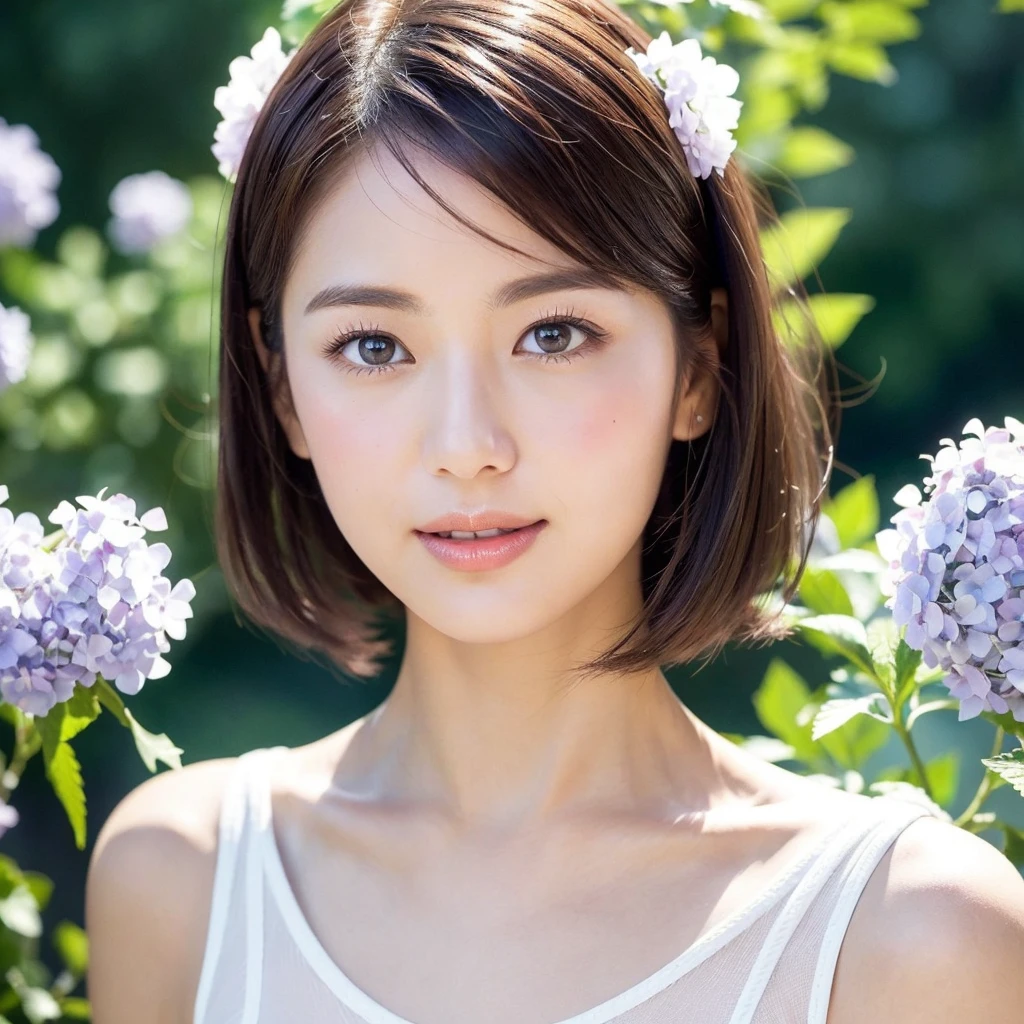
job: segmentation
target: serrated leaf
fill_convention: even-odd
[[[841,231],[852,215],[851,210],[844,208],[813,208],[792,210],[782,215],[779,224],[770,226],[761,232],[762,251],[767,268],[776,288],[792,285],[800,281],[819,265],[832,248]]]
[[[895,653],[895,679],[897,698],[898,703],[902,703],[912,689],[917,685],[916,678],[917,671],[922,659],[922,652],[912,648],[906,643],[905,639],[901,637]]]
[[[71,922],[66,920],[60,922],[54,930],[53,939],[54,946],[64,963],[71,972],[80,976],[84,975],[87,971],[89,959],[89,945],[86,933],[83,929]]]
[[[76,846],[80,851],[86,847],[86,801],[80,765],[70,744],[61,741],[46,767],[46,773],[58,798],[63,805],[73,830]]]
[[[1009,752],[1004,752],[990,758],[982,758],[981,762],[995,773],[1006,783],[1012,786],[1015,790],[1024,795],[1024,749],[1019,749]]]
[[[811,701],[811,693],[807,685],[799,674],[781,659],[775,658],[770,663],[761,684],[753,696],[754,708],[763,726],[773,735],[793,748],[795,757],[807,763],[815,763],[821,756],[811,737],[810,722],[800,723],[799,714]]]
[[[867,647],[867,635],[863,624],[857,619],[850,616],[833,614],[812,616],[799,621],[796,625],[801,636],[824,653],[832,653],[841,655],[870,676],[874,676],[875,672],[874,665]]]
[[[184,751],[176,746],[166,734],[154,734],[147,731],[127,708],[116,689],[105,679],[98,677],[94,685],[100,703],[115,716],[120,723],[131,730],[138,751],[143,761],[151,772],[156,772],[157,761],[162,761],[170,767],[177,769],[182,767],[180,756]]]
[[[890,725],[892,719],[881,710],[886,707],[884,694],[876,692],[862,697],[833,699],[825,702],[819,709],[812,723],[812,739],[817,740],[841,727],[857,715],[866,714]]]
[[[822,511],[832,519],[843,548],[853,548],[873,538],[878,531],[880,515],[879,504],[874,476],[868,473],[844,487],[822,505]]]
[[[129,709],[125,709],[139,754],[150,771],[155,773],[158,761],[162,761],[173,769],[182,769],[181,755],[185,751],[175,745],[166,734],[154,734],[145,729],[134,717]]]
[[[64,713],[60,733],[60,739],[66,741],[71,739],[83,730],[97,718],[100,712],[100,705],[96,694],[87,688],[77,685],[70,699],[63,703]]]

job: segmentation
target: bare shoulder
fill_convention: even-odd
[[[204,947],[215,871],[221,797],[237,758],[221,758],[194,763],[179,770],[164,771],[145,780],[121,800],[102,825],[89,861],[85,899],[86,927],[91,946],[87,988],[96,1024],[190,1024]]]
[[[990,842],[931,816],[915,820],[903,830],[874,869],[855,908],[838,957],[827,1024],[926,1024],[1008,1024],[1018,1020],[1024,1001],[1024,975],[1018,967],[1024,958],[1024,880],[1010,861]]]

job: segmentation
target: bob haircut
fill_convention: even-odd
[[[222,287],[218,476],[215,528],[219,558],[230,590],[250,620],[308,656],[321,651],[350,675],[371,676],[389,647],[378,631],[389,616],[400,622],[404,607],[354,554],[330,513],[311,463],[293,454],[268,398],[288,391],[279,308],[286,275],[319,202],[341,181],[355,156],[383,144],[431,197],[463,224],[506,249],[518,252],[453,211],[419,175],[403,146],[418,147],[485,187],[528,226],[581,264],[656,293],[666,301],[676,328],[677,393],[685,370],[709,368],[718,376],[721,399],[709,431],[690,442],[672,442],[660,491],[642,540],[642,612],[615,643],[581,672],[631,672],[714,656],[727,641],[765,641],[789,634],[778,613],[799,584],[832,465],[830,405],[822,367],[835,365],[809,323],[799,335],[810,342],[783,341],[773,323],[773,299],[760,247],[758,214],[774,219],[770,201],[731,158],[723,176],[693,177],[658,94],[624,50],[644,51],[652,37],[609,0],[344,0],[322,19],[291,60],[265,103],[243,154],[230,206]],[[728,338],[719,363],[705,352],[711,334],[710,291],[718,285],[728,288]],[[257,306],[271,362],[264,374],[246,317]],[[799,287],[786,295],[804,309],[805,292]]]

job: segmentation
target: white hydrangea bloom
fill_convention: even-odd
[[[108,226],[108,233],[114,246],[124,254],[149,252],[160,240],[183,231],[191,219],[193,207],[191,196],[185,184],[160,170],[125,177],[113,189],[109,198],[109,205],[114,216]]]
[[[6,308],[0,305],[0,391],[25,378],[34,342],[28,315],[16,307]]]
[[[268,26],[261,40],[252,47],[251,56],[239,56],[229,63],[230,80],[228,85],[219,87],[215,90],[214,105],[223,117],[215,131],[215,140],[212,151],[219,163],[219,172],[231,182],[235,180],[245,147],[259,113],[270,92],[298,48],[284,54],[279,31]]]
[[[664,31],[648,45],[646,53],[638,54],[630,47],[626,51],[641,71],[662,93],[669,115],[669,123],[682,145],[691,173],[705,179],[714,170],[724,177],[724,168],[736,145],[731,131],[737,127],[742,102],[731,97],[739,85],[739,74],[731,66],[718,63],[713,56],[704,56],[697,39],[687,39],[673,45],[668,32]]]
[[[38,231],[50,225],[60,213],[55,191],[61,179],[61,172],[53,159],[39,148],[39,137],[28,125],[10,125],[0,117],[0,246],[9,245],[29,247],[34,244]]]

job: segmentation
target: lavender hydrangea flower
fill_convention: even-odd
[[[90,688],[100,675],[126,694],[136,694],[147,680],[167,675],[171,665],[161,656],[169,650],[168,638],[183,639],[195,589],[187,578],[172,586],[162,573],[172,554],[165,543],[147,544],[146,530],[162,531],[168,526],[162,509],[156,507],[137,518],[134,501],[121,493],[104,498],[105,487],[97,496],[78,496],[79,509],[64,500],[47,517],[64,531],[50,551],[44,549],[42,524],[28,512],[15,520],[9,510],[0,507],[0,655],[0,697],[33,715],[43,715],[72,696],[76,683]],[[0,486],[0,503],[7,500],[7,488]]]
[[[10,125],[0,117],[0,246],[9,245],[28,247],[34,244],[38,231],[50,225],[60,213],[55,191],[61,179],[61,172],[52,158],[40,150],[38,136],[28,125]]]
[[[983,711],[1011,712],[1015,721],[1024,721],[1024,423],[1006,416],[1004,428],[984,427],[976,417],[965,425],[960,445],[945,437],[936,456],[922,455],[932,463],[932,474],[924,479],[927,502],[914,484],[902,488],[893,499],[904,508],[890,519],[897,528],[878,532],[876,539],[890,569],[881,582],[896,625],[905,626],[905,640],[910,647],[921,651],[924,664],[945,670],[944,683],[960,704],[959,721],[974,718]]]
[[[742,102],[731,97],[740,83],[738,73],[731,66],[719,63],[710,55],[704,57],[697,39],[687,39],[674,45],[667,31],[663,31],[659,37],[652,40],[644,54],[636,53],[631,46],[625,50],[641,71],[661,92],[669,114],[669,122],[681,144],[691,173],[696,177],[707,178],[714,171],[724,177],[724,168],[736,146],[731,130],[737,127]]]
[[[279,31],[268,26],[261,40],[252,47],[250,56],[239,56],[229,63],[229,84],[215,89],[214,104],[223,117],[215,129],[215,140],[212,151],[219,163],[219,172],[231,182],[235,181],[245,147],[257,118],[269,94],[294,54],[297,48],[285,55]]]
[[[109,197],[109,205],[114,216],[108,226],[108,234],[115,247],[124,254],[147,253],[161,240],[179,233],[188,225],[194,207],[186,184],[158,170],[151,172],[127,176],[116,184]]]
[[[6,308],[0,303],[0,391],[20,381],[26,376],[31,354],[34,344],[29,316],[17,307]]]

